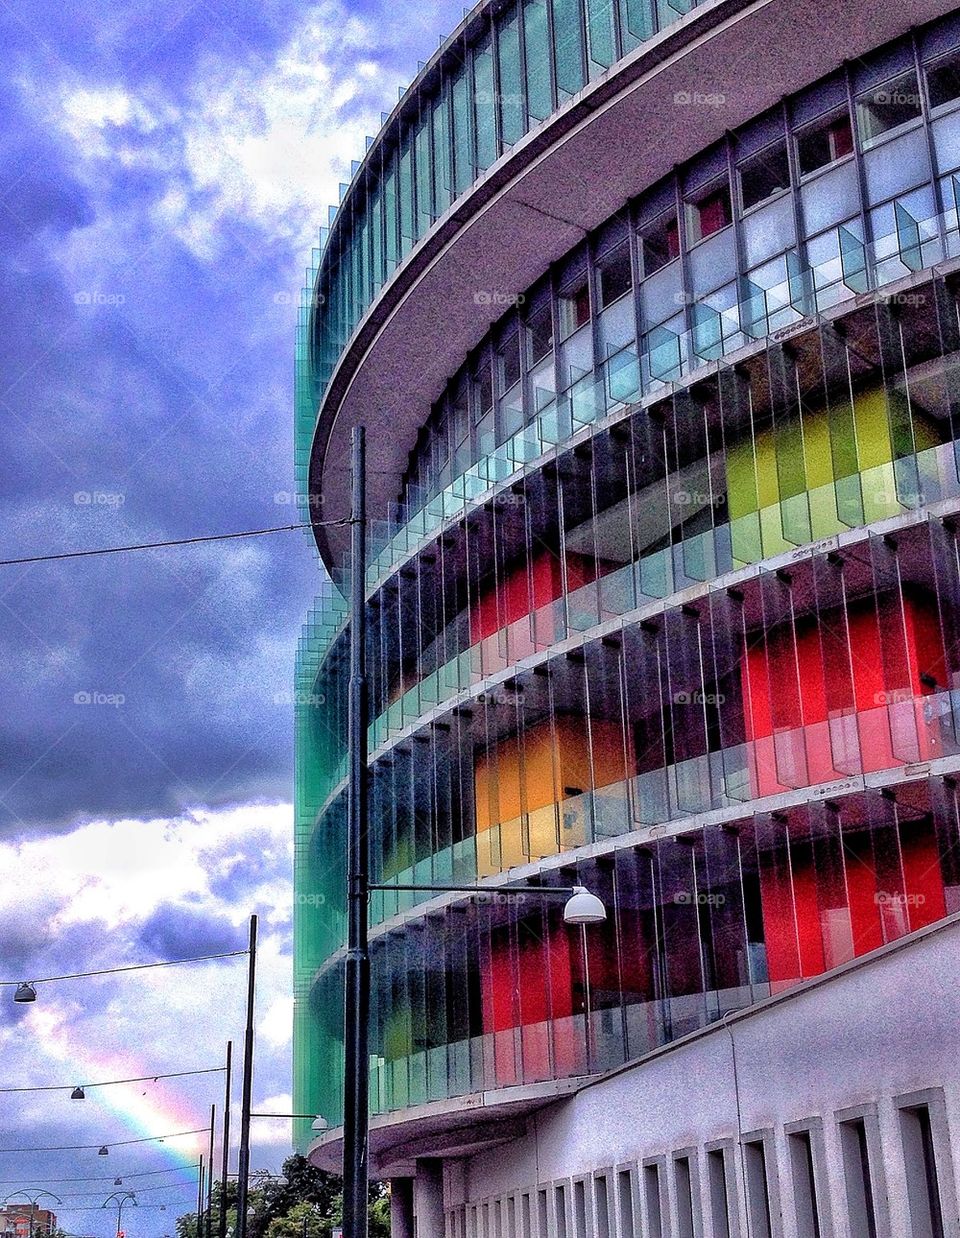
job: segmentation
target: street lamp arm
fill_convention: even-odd
[[[476,885],[438,884],[403,884],[391,883],[387,884],[367,883],[367,889],[379,891],[428,892],[462,892],[480,894],[500,894],[507,895],[514,894],[571,895],[581,887],[572,886],[545,886],[533,884],[487,887]]]

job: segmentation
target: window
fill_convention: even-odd
[[[597,273],[599,297],[601,308],[608,306],[629,291],[632,286],[632,277],[629,241],[625,240],[601,256],[597,262]]]
[[[771,1212],[767,1172],[766,1151],[762,1138],[743,1143],[743,1150],[747,1199],[747,1209],[750,1221],[750,1232],[753,1238],[771,1238],[772,1234]]]
[[[563,1185],[557,1185],[554,1193],[555,1203],[556,1231],[556,1238],[568,1238],[567,1216],[566,1209],[566,1193]]]
[[[926,71],[928,95],[931,108],[936,108],[950,102],[960,99],[960,55],[955,54],[939,59],[927,67]]]
[[[856,1118],[840,1123],[842,1157],[846,1190],[850,1238],[877,1238],[877,1225],[870,1158],[864,1118]]]
[[[499,350],[500,394],[509,391],[520,378],[519,334],[514,329],[504,340]]]
[[[919,89],[916,74],[910,72],[879,86],[857,99],[857,123],[862,144],[867,147],[884,136],[905,126],[920,116],[921,112]]]
[[[583,1179],[573,1181],[573,1224],[574,1238],[587,1238],[587,1219],[586,1184]]]
[[[558,299],[559,317],[559,331],[561,339],[566,339],[590,320],[590,306],[589,285],[585,276],[581,282],[561,292]]]
[[[730,1238],[731,1233],[730,1220],[730,1207],[726,1167],[726,1155],[723,1147],[707,1151],[707,1169],[709,1202],[714,1238]]]
[[[689,242],[693,244],[712,235],[729,225],[732,219],[729,186],[726,179],[721,183],[706,187],[696,197],[686,202],[687,218],[687,234]]]
[[[538,1235],[549,1235],[548,1220],[548,1196],[546,1188],[538,1191],[537,1201]]]
[[[821,1238],[821,1233],[814,1154],[811,1132],[807,1130],[800,1130],[789,1134],[788,1140],[795,1205],[798,1238]]]
[[[625,1235],[634,1235],[634,1208],[632,1187],[630,1171],[625,1169],[618,1174],[617,1189],[617,1208],[619,1216],[620,1234]]]
[[[900,1109],[901,1134],[908,1191],[908,1201],[911,1223],[911,1234],[916,1238],[943,1238],[944,1226],[938,1173],[930,1110],[925,1104]]]
[[[693,1182],[690,1156],[683,1155],[674,1158],[674,1179],[677,1213],[677,1238],[695,1238],[696,1232],[694,1219]]]
[[[800,175],[805,175],[827,166],[850,154],[853,148],[852,131],[848,114],[845,110],[842,114],[820,120],[802,131],[797,138],[797,152]]]
[[[773,144],[744,163],[739,169],[741,201],[742,208],[746,210],[788,187],[790,183],[790,174],[786,143],[781,141]]]
[[[643,1169],[644,1205],[646,1225],[645,1232],[650,1238],[662,1238],[663,1232],[663,1224],[661,1198],[660,1168],[657,1163],[645,1165]]]
[[[667,212],[642,231],[640,241],[643,276],[648,276],[679,257],[679,230],[676,212]]]
[[[607,1177],[598,1174],[594,1179],[595,1238],[610,1238],[610,1224]]]
[[[529,315],[527,323],[527,330],[530,366],[534,365],[548,355],[553,347],[553,331],[550,305],[548,299]]]

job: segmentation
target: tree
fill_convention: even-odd
[[[328,1238],[342,1217],[342,1184],[340,1178],[315,1167],[299,1153],[284,1160],[280,1176],[259,1170],[252,1173],[248,1195],[247,1228],[248,1238]],[[369,1238],[389,1238],[389,1192],[383,1183],[372,1183],[369,1192]],[[196,1213],[190,1212],[180,1216],[176,1222],[177,1238],[198,1238]],[[236,1182],[229,1182],[226,1189],[228,1230],[236,1230]],[[213,1190],[213,1236],[217,1235],[221,1190],[221,1182],[215,1182]],[[199,1238],[206,1238],[202,1231]]]
[[[177,1238],[197,1238],[197,1217],[195,1211],[181,1215],[176,1221]],[[236,1229],[236,1211],[237,1187],[235,1182],[228,1182],[226,1187],[227,1223],[228,1232]],[[215,1181],[212,1193],[212,1219],[211,1230],[212,1238],[217,1238],[219,1231],[219,1217],[222,1186],[220,1181]],[[206,1238],[204,1233],[200,1238]]]

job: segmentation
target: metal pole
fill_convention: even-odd
[[[250,918],[248,964],[248,983],[241,1107],[241,1118],[238,1163],[238,1182],[236,1238],[246,1238],[247,1224],[246,1216],[249,1180],[249,1152],[254,1032],[254,1011],[257,933],[257,917],[254,913]]]
[[[213,1174],[215,1127],[215,1115],[216,1109],[215,1104],[211,1104],[209,1150],[206,1196],[207,1200],[205,1230],[205,1238],[211,1238],[212,1213]]]
[[[227,1220],[227,1187],[229,1180],[229,1160],[230,1114],[232,1078],[232,1041],[228,1041],[226,1048],[226,1067],[223,1124],[223,1138],[218,1230],[218,1238],[226,1238]]]
[[[204,1159],[201,1152],[199,1159],[197,1213],[196,1238],[202,1238],[202,1207],[204,1183]],[[118,1221],[117,1232],[119,1236],[120,1224],[118,1211]],[[122,1209],[122,1200],[120,1206]]]
[[[345,1017],[343,1167],[343,1238],[367,1238],[368,1157],[368,1017],[370,980],[367,935],[367,731],[365,641],[365,570],[366,550],[365,439],[363,426],[354,426],[352,433],[351,577],[349,717],[348,721],[349,779],[347,837],[348,863],[348,946],[345,962]]]

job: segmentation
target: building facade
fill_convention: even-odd
[[[52,1235],[57,1229],[57,1221],[56,1214],[47,1209],[36,1207],[28,1203],[8,1203],[0,1207],[0,1233],[6,1238],[38,1238],[42,1235]]]
[[[371,897],[371,1173],[392,1179],[396,1234],[482,1238],[959,1234],[951,1141],[960,1077],[949,1043],[954,998],[945,985],[960,912],[960,523],[960,16],[941,3],[846,0],[825,11],[791,0],[483,0],[425,65],[355,169],[309,273],[298,344],[297,457],[303,503],[330,578],[304,629],[297,674],[295,1107],[330,1124],[320,1139],[302,1122],[298,1138],[316,1164],[336,1167],[342,1118],[347,676],[346,605],[350,427],[367,426],[371,518],[367,565],[371,879],[378,884],[478,883],[481,894],[377,893]],[[608,907],[602,927],[567,928],[557,899],[504,894],[514,882],[588,886]]]

